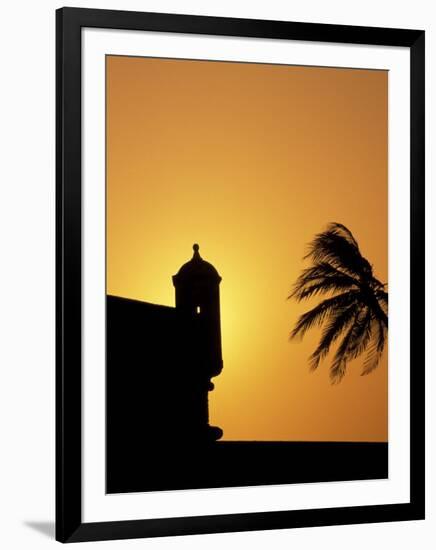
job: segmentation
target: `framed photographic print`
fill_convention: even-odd
[[[424,31],[65,8],[57,10],[57,539],[64,542],[419,519],[424,518]]]

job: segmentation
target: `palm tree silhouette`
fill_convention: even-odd
[[[332,345],[342,336],[342,341],[338,344],[330,369],[331,383],[337,383],[341,381],[346,371],[347,363],[366,352],[362,375],[372,372],[378,365],[387,340],[388,318],[388,294],[385,290],[386,286],[374,276],[372,266],[361,254],[357,242],[349,229],[338,223],[330,223],[325,231],[316,235],[305,258],[310,258],[313,262],[312,266],[304,270],[297,280],[289,297],[300,301],[322,294],[333,294],[310,310],[300,316],[289,338],[303,337],[307,330],[315,326],[324,326],[319,344],[310,357],[311,370],[318,368],[321,360],[327,356]]]

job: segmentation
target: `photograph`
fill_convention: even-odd
[[[379,479],[388,478],[388,254],[388,70],[148,57],[107,54],[105,59],[106,173],[106,492],[117,493]]]

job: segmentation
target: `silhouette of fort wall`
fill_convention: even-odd
[[[202,370],[201,351],[202,325],[199,319],[191,318],[174,308],[112,296],[107,296],[107,404],[107,429],[108,455],[119,452],[119,447],[126,453],[137,453],[144,439],[164,442],[186,440],[198,440],[208,422],[208,391],[209,377]]]

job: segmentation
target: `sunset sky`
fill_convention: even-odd
[[[224,370],[214,381],[215,389],[210,395],[210,423],[224,429],[224,440],[255,440],[384,441],[388,439],[387,404],[387,352],[377,370],[361,378],[362,358],[349,364],[347,374],[339,385],[329,384],[329,356],[314,374],[308,370],[308,357],[319,339],[319,331],[309,332],[301,342],[287,339],[299,315],[315,304],[316,300],[300,304],[286,299],[298,275],[308,264],[303,260],[308,242],[330,222],[340,222],[351,229],[363,253],[373,265],[377,278],[387,283],[387,110],[388,72],[381,71],[107,56],[107,290],[109,294],[174,306],[174,289],[171,278],[192,255],[192,243],[199,242],[201,256],[215,266],[222,277],[220,289]]]

